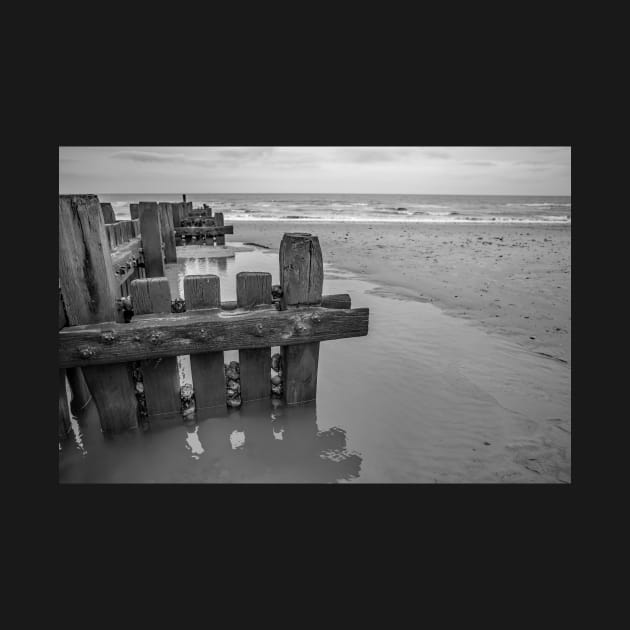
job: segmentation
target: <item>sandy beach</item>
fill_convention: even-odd
[[[277,250],[284,232],[308,232],[318,235],[325,262],[352,271],[359,277],[378,284],[380,294],[403,299],[431,302],[451,315],[470,320],[492,333],[506,336],[528,349],[571,364],[571,227],[563,225],[504,224],[354,223],[233,221],[234,234],[226,237],[227,244],[233,241],[250,242]]]

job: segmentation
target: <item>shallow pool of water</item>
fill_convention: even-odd
[[[391,298],[372,293],[376,286],[326,264],[323,293],[350,293],[353,307],[370,307],[369,334],[365,337],[321,342],[317,402],[291,408],[272,400],[245,404],[241,409],[207,412],[185,422],[180,416],[153,420],[148,431],[140,429],[116,436],[102,435],[93,402],[73,423],[77,434],[62,444],[59,456],[60,482],[253,482],[556,482],[569,483],[571,475],[570,366],[530,352],[501,337],[492,335],[468,322],[447,315],[429,303]],[[179,247],[177,264],[166,266],[173,297],[183,297],[183,275],[209,273],[220,276],[222,301],[235,300],[235,275],[241,271],[270,271],[274,285],[279,282],[278,253],[260,248],[235,252],[230,258],[207,258],[202,250]],[[182,381],[189,379],[189,362],[181,360]],[[238,360],[238,351],[225,352],[225,361]]]

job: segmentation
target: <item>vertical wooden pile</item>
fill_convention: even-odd
[[[135,203],[131,203],[130,206],[130,215],[132,220],[140,219],[139,218],[139,204]]]
[[[240,349],[239,354],[241,389],[242,402],[270,397],[271,348]],[[236,277],[237,307],[249,309],[261,305],[271,305],[272,297],[271,293],[272,279],[271,274],[259,272],[239,272]]]
[[[215,215],[215,227],[224,227],[224,217],[222,212],[216,212]],[[225,235],[216,235],[216,245],[225,245]]]
[[[103,215],[104,223],[108,224],[111,223],[115,223],[116,219],[114,211],[111,203],[100,203],[101,209]]]
[[[144,259],[146,278],[165,277],[164,259],[162,246],[163,242],[162,237],[159,209],[157,202],[140,202],[139,206],[140,222],[140,228],[142,239],[143,257]]]
[[[225,406],[226,402],[224,363],[224,355],[222,351],[190,355],[192,375],[197,410],[220,405]],[[184,277],[184,294],[187,311],[199,309],[220,308],[220,278],[215,275],[190,275]]]
[[[318,237],[305,233],[284,233],[279,252],[280,274],[280,283],[283,293],[281,300],[281,310],[288,310],[303,306],[321,304],[323,283],[323,260]],[[295,404],[316,399],[319,350],[319,342],[307,343],[281,347],[284,390],[286,404]],[[305,318],[298,321],[295,328],[298,333],[312,327],[312,321]]]
[[[68,326],[116,321],[117,315],[115,300],[118,294],[118,288],[111,265],[111,256],[100,204],[96,195],[59,195],[59,278]],[[117,432],[137,426],[137,407],[130,366],[123,364],[83,367],[82,372],[97,407],[103,431]],[[88,355],[91,349],[87,346],[83,351]]]
[[[173,263],[177,262],[176,246],[174,228],[172,204],[170,203],[159,203],[160,218],[160,222],[162,238],[165,246],[164,250],[166,263]]]
[[[181,408],[180,390],[177,357],[166,357],[157,359],[145,360],[140,362],[148,414],[152,416],[179,412]],[[169,285],[167,277],[154,277],[145,279],[139,279],[131,282],[131,296],[134,315],[141,315],[155,313],[171,313],[171,298]],[[141,215],[141,221],[146,213],[146,209]]]

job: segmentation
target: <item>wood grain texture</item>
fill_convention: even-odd
[[[101,209],[103,215],[104,223],[115,223],[117,220],[111,203],[106,202],[100,203]]]
[[[280,274],[280,282],[283,293],[280,302],[282,310],[290,309],[303,305],[322,304],[323,272],[323,259],[318,237],[303,233],[284,233],[279,252]],[[313,342],[291,347],[281,346],[283,373],[284,401],[289,405],[316,400],[319,351],[319,342]]]
[[[181,224],[183,209],[183,203],[173,203],[171,204],[173,219],[173,223],[174,227],[179,227]]]
[[[258,349],[239,349],[241,396],[243,403],[253,400],[257,400],[270,397],[271,346]],[[258,272],[242,272],[237,274],[236,281],[237,304],[239,308],[251,309],[257,306],[271,304],[271,274]]]
[[[145,271],[147,278],[161,277],[165,277],[165,272],[163,256],[161,228],[158,204],[154,202],[139,202],[140,222],[140,226],[142,237],[143,254],[145,265]]]
[[[285,233],[281,242],[279,253],[280,271],[280,284],[283,290],[281,302],[283,309],[290,306],[321,304],[323,281],[323,260],[318,237],[303,233]]]
[[[194,354],[190,356],[193,385],[197,409],[219,406],[225,406],[226,402],[224,363],[224,356],[222,351]],[[184,277],[184,293],[187,310],[207,309],[220,307],[220,278],[215,275],[190,275]]]
[[[162,237],[165,247],[164,251],[166,263],[176,263],[177,259],[175,238],[173,218],[172,203],[159,203],[160,215],[160,221]]]
[[[134,257],[138,258],[140,254],[139,251],[142,245],[141,237],[135,237],[117,248],[111,252],[111,263],[114,269],[116,269],[120,266],[130,261]]]
[[[175,413],[181,411],[180,386],[177,361],[176,357],[162,357],[141,361],[140,368],[142,372],[148,415],[153,416],[162,414]],[[151,313],[171,313],[171,298],[169,285],[167,277],[151,278],[131,281],[131,299],[134,312],[140,315]]]
[[[94,195],[59,195],[59,280],[68,324],[72,326],[116,321],[117,315],[115,305],[118,289],[111,266],[111,256],[98,197]],[[82,372],[97,407],[103,431],[115,431],[137,427],[137,405],[129,366],[123,365],[88,367]]]
[[[351,299],[349,294],[329,294],[323,296],[322,299],[321,307],[333,309],[351,309]],[[238,306],[237,301],[225,301],[221,303],[221,309],[226,310],[235,310]]]
[[[271,306],[263,309],[226,311],[217,309],[155,315],[135,316],[129,324],[114,323],[67,327],[58,332],[59,367],[95,365],[207,352],[289,345],[367,335],[369,309],[331,309],[312,307],[280,311]]]
[[[59,279],[69,325],[115,321],[114,299],[117,294],[117,288],[110,262],[111,258],[109,245],[106,235],[98,198],[94,195],[72,196],[62,194],[59,198]]]

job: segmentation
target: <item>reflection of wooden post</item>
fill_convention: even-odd
[[[58,436],[59,440],[65,440],[71,428],[70,415],[70,408],[68,402],[66,387],[66,369],[58,369],[59,387],[59,403],[58,426]]]
[[[91,398],[91,394],[88,387],[80,367],[74,367],[67,370],[68,381],[71,387],[72,395],[71,407],[76,414],[87,405]]]
[[[100,206],[97,195],[59,195],[59,277],[68,326],[116,321],[115,299],[118,295],[118,288],[111,265],[111,256]],[[119,431],[137,426],[136,410],[137,406],[129,364],[122,364],[82,367],[83,375],[97,407],[103,431]]]
[[[164,277],[165,273],[163,257],[161,228],[158,204],[154,202],[140,202],[139,206],[140,218],[140,228],[142,239],[143,256],[145,265],[145,270],[147,278],[156,277]]]
[[[321,304],[323,281],[323,260],[318,237],[303,233],[285,233],[279,250],[280,270],[280,282],[283,292],[281,300],[281,310],[287,310],[300,306]],[[308,343],[281,347],[284,395],[287,404],[307,402],[316,398],[319,349],[319,342]],[[309,320],[296,322],[298,332],[312,326],[313,322]]]
[[[217,212],[215,215],[215,226],[220,227],[224,226],[224,218],[223,213]],[[216,245],[225,245],[225,235],[221,234],[216,236]]]
[[[190,355],[192,376],[197,410],[218,405],[225,407],[226,401],[226,391],[223,351]],[[184,295],[187,311],[198,309],[220,308],[220,278],[215,275],[189,275],[184,277]]]
[[[149,416],[180,411],[181,407],[179,376],[176,356],[162,358],[145,360],[140,362],[146,399],[147,409]],[[171,298],[168,279],[164,277],[154,278],[131,281],[131,293],[132,305],[135,315],[140,315],[154,313],[171,313]]]
[[[241,393],[243,404],[247,401],[270,397],[271,385],[270,381],[271,359],[271,348],[243,349],[239,350],[239,354],[241,385]],[[258,272],[239,272],[236,277],[237,303],[239,308],[249,309],[258,305],[267,304],[271,305],[271,287],[272,279],[271,274]]]
[[[164,250],[166,263],[176,263],[177,261],[176,247],[173,220],[172,203],[159,203],[160,215],[160,222],[162,238],[165,246]]]

